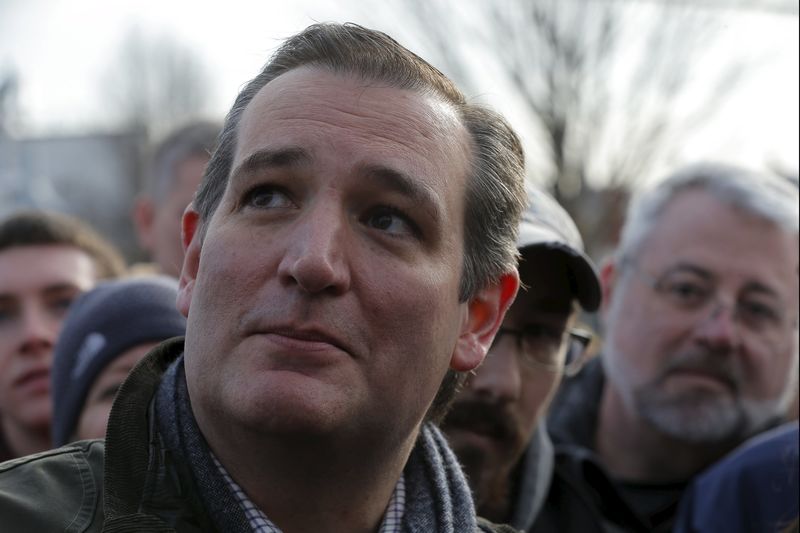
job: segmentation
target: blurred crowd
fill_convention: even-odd
[[[149,261],[126,265],[117,249],[84,221],[63,214],[27,209],[0,219],[0,462],[0,523],[19,521],[20,530],[70,530],[71,520],[92,531],[134,525],[143,531],[277,531],[798,532],[798,183],[719,162],[703,162],[677,169],[632,196],[616,251],[596,265],[571,217],[547,192],[526,181],[521,151],[500,117],[468,107],[438,71],[415,82],[359,58],[376,46],[390,51],[369,61],[418,65],[422,60],[369,30],[357,29],[353,40],[312,30],[283,50],[239,96],[225,123],[193,122],[167,135],[153,151],[146,182],[130,218]],[[454,188],[458,171],[482,165],[506,181]],[[331,344],[367,369],[355,378],[332,361]],[[463,162],[487,137],[485,161]],[[86,460],[81,476],[57,472]],[[172,475],[178,497],[160,485]],[[37,512],[50,501],[65,512]],[[336,47],[348,47],[348,53],[329,59]]]

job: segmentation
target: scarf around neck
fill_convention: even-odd
[[[424,423],[404,470],[406,499],[403,527],[404,533],[463,533],[479,531],[469,486],[454,455],[441,432],[433,424]],[[174,451],[173,456],[184,461],[184,468],[190,471],[205,511],[219,531],[232,532],[251,532],[250,524],[228,484],[213,461],[210,449],[198,427],[191,408],[184,371],[182,355],[165,372],[156,396],[155,409],[157,426],[166,446]]]

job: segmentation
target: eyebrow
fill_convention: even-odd
[[[311,159],[310,154],[302,148],[296,147],[289,147],[278,149],[268,149],[258,150],[249,156],[234,169],[231,180],[235,180],[246,175],[257,173],[259,171],[272,168],[282,168],[296,166],[308,163]]]
[[[696,275],[710,281],[714,280],[714,275],[707,270],[691,263],[685,263],[678,263],[666,269],[659,277],[662,278],[666,276],[678,273],[684,273],[688,272]]]
[[[419,205],[437,222],[442,219],[439,197],[431,187],[393,168],[378,164],[368,164],[360,168],[359,173],[383,188],[393,191],[407,197],[414,203]],[[259,150],[250,155],[236,167],[231,175],[233,181],[266,169],[293,167],[311,163],[312,156],[306,149],[299,147],[286,147],[278,149],[265,149]]]
[[[84,291],[81,288],[71,283],[60,283],[51,285],[44,288],[43,293],[46,296],[61,295],[65,293],[82,292]]]
[[[746,293],[753,293],[762,294],[768,296],[777,300],[782,301],[782,299],[779,292],[769,286],[757,281],[753,281],[746,283],[741,292]]]
[[[757,293],[766,295],[780,300],[780,293],[768,285],[758,281],[749,281],[740,290],[741,293]],[[679,263],[666,271],[664,275],[675,273],[675,272],[688,271],[710,281],[714,280],[714,275],[706,270],[691,264],[683,263]]]
[[[363,167],[362,172],[365,176],[383,188],[390,190],[408,198],[415,204],[423,208],[435,222],[442,218],[439,196],[431,187],[417,179],[413,178],[402,172],[387,166],[370,164]]]
[[[62,282],[46,286],[39,291],[46,297],[54,295],[59,295],[64,293],[83,292],[83,289],[75,284],[67,282]],[[0,303],[6,303],[16,301],[18,300],[18,296],[14,293],[0,293]]]

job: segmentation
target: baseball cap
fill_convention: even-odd
[[[554,198],[542,190],[532,185],[527,185],[528,205],[522,216],[517,242],[517,246],[522,256],[526,258],[526,251],[543,248],[562,252],[565,256],[571,288],[575,297],[585,311],[592,312],[598,310],[601,300],[601,289],[596,267],[590,258],[585,254],[583,241],[573,220]]]

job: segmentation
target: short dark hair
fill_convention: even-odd
[[[203,233],[223,195],[232,169],[239,123],[248,104],[265,85],[286,72],[304,66],[325,68],[337,73],[358,76],[365,80],[386,83],[393,87],[436,96],[452,106],[459,116],[472,141],[472,161],[465,194],[465,249],[459,291],[460,301],[466,301],[507,272],[514,270],[517,262],[516,237],[518,223],[526,202],[524,186],[524,156],[519,138],[507,122],[497,113],[477,104],[469,103],[455,84],[437,69],[384,33],[368,29],[358,25],[325,23],[312,25],[286,41],[257,76],[242,89],[225,120],[218,147],[211,158],[195,200],[195,206],[200,214]],[[429,412],[429,418],[440,420],[465,375],[450,371]]]
[[[44,245],[60,245],[74,247],[86,253],[93,262],[97,279],[103,279],[119,277],[125,272],[125,263],[121,255],[112,245],[89,226],[76,218],[63,214],[44,211],[28,210],[14,213],[0,221],[0,253],[11,248]]]

